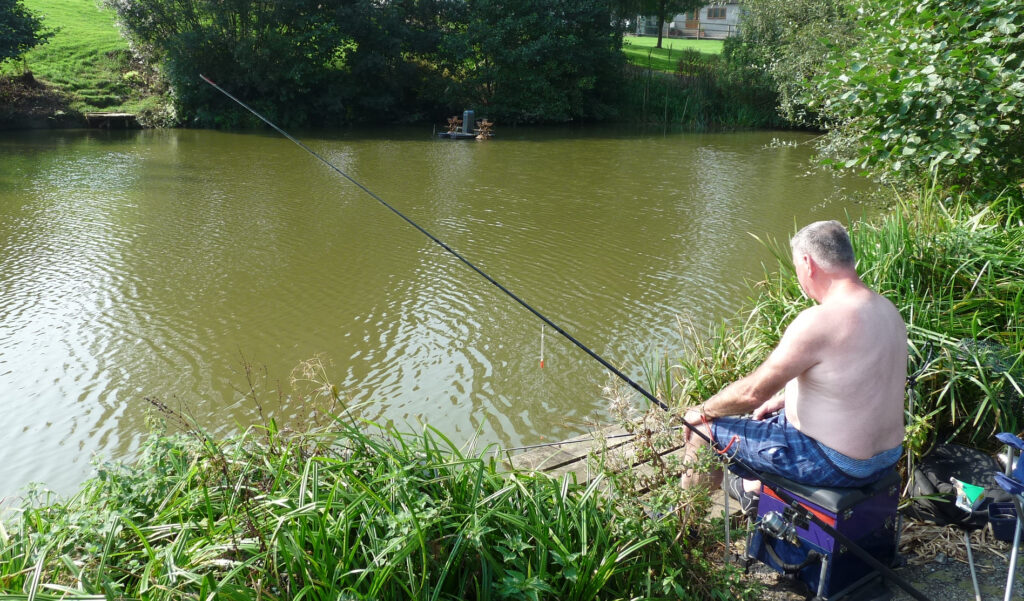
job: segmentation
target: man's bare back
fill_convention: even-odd
[[[801,335],[809,337],[808,343],[816,346],[817,361],[805,371],[787,383],[785,391],[785,409],[788,420],[799,430],[823,444],[851,458],[866,459],[902,444],[904,432],[903,405],[907,358],[906,330],[903,320],[891,302],[862,285],[853,284],[836,289],[817,306],[805,310],[798,318]]]

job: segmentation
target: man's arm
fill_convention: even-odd
[[[764,362],[748,375],[732,383],[703,403],[700,409],[705,417],[711,418],[748,413],[757,409],[767,402],[790,381],[815,365],[819,360],[819,350],[823,341],[817,323],[821,307],[813,307],[804,311],[790,324],[779,344]]]

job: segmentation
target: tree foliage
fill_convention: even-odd
[[[603,116],[613,110],[608,97],[621,73],[624,58],[621,52],[621,35],[610,23],[610,4],[604,0],[520,0],[514,3],[501,0],[475,0],[465,34],[474,64],[465,80],[472,98],[485,112],[506,120],[531,122],[540,121],[562,121]]]
[[[290,0],[272,3],[250,0],[106,0],[117,12],[136,50],[161,64],[176,93],[180,113],[199,124],[224,123],[224,114],[242,116],[197,78],[201,72],[246,99],[272,119],[287,124],[349,122],[362,119],[417,120],[475,107],[479,114],[512,122],[557,121],[598,117],[611,111],[606,95],[621,75],[621,36],[611,18],[611,0]]]
[[[804,88],[808,104],[837,124],[833,147],[845,152],[841,165],[913,176],[934,173],[944,184],[968,186],[998,194],[1008,186],[1019,194],[1024,175],[1024,68],[1024,5],[1016,0],[921,0],[911,3],[894,0],[865,0],[859,16],[862,23],[861,42],[845,56],[832,54],[822,74]]]
[[[114,8],[135,50],[160,64],[173,87],[184,114],[203,124],[225,123],[226,115],[237,115],[228,103],[200,80],[198,75],[203,74],[218,82],[230,82],[230,87],[272,118],[290,125],[304,122],[308,113],[322,107],[331,97],[322,97],[311,101],[313,92],[329,89],[326,69],[335,55],[340,38],[333,21],[331,7],[315,0],[292,0],[268,3],[255,0],[106,0]]]
[[[47,41],[55,33],[44,28],[41,18],[27,9],[21,0],[0,0],[0,62],[20,57],[30,49]]]
[[[726,39],[723,54],[729,62],[765,75],[778,94],[779,110],[787,120],[800,125],[817,125],[818,115],[808,111],[803,91],[806,83],[823,70],[825,63],[823,59],[833,53],[841,54],[856,41],[856,25],[848,0],[747,0],[742,7],[739,35]]]

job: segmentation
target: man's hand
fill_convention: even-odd
[[[773,397],[763,403],[753,411],[753,419],[758,420],[762,420],[766,417],[771,415],[783,408],[785,404],[785,397],[781,394]]]
[[[690,407],[684,414],[683,420],[692,427],[701,427],[704,423],[704,418],[701,410],[701,406]],[[694,434],[692,428],[686,428],[684,439],[688,442]]]

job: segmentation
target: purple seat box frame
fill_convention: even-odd
[[[863,488],[820,488],[800,484],[781,478],[776,478],[782,488],[806,508],[887,566],[891,565],[896,558],[898,518],[897,510],[901,480],[899,474],[894,470],[878,481]],[[801,564],[812,550],[817,551],[824,560],[812,562],[794,574],[822,599],[838,599],[852,592],[863,584],[874,579],[875,570],[813,522],[803,523],[795,522],[795,527],[799,542],[797,546],[755,528],[748,541],[747,555],[764,563],[780,572],[786,571],[772,556],[771,550],[786,564]],[[793,512],[770,486],[763,484],[758,507],[758,524],[768,513],[775,512],[791,521]]]

